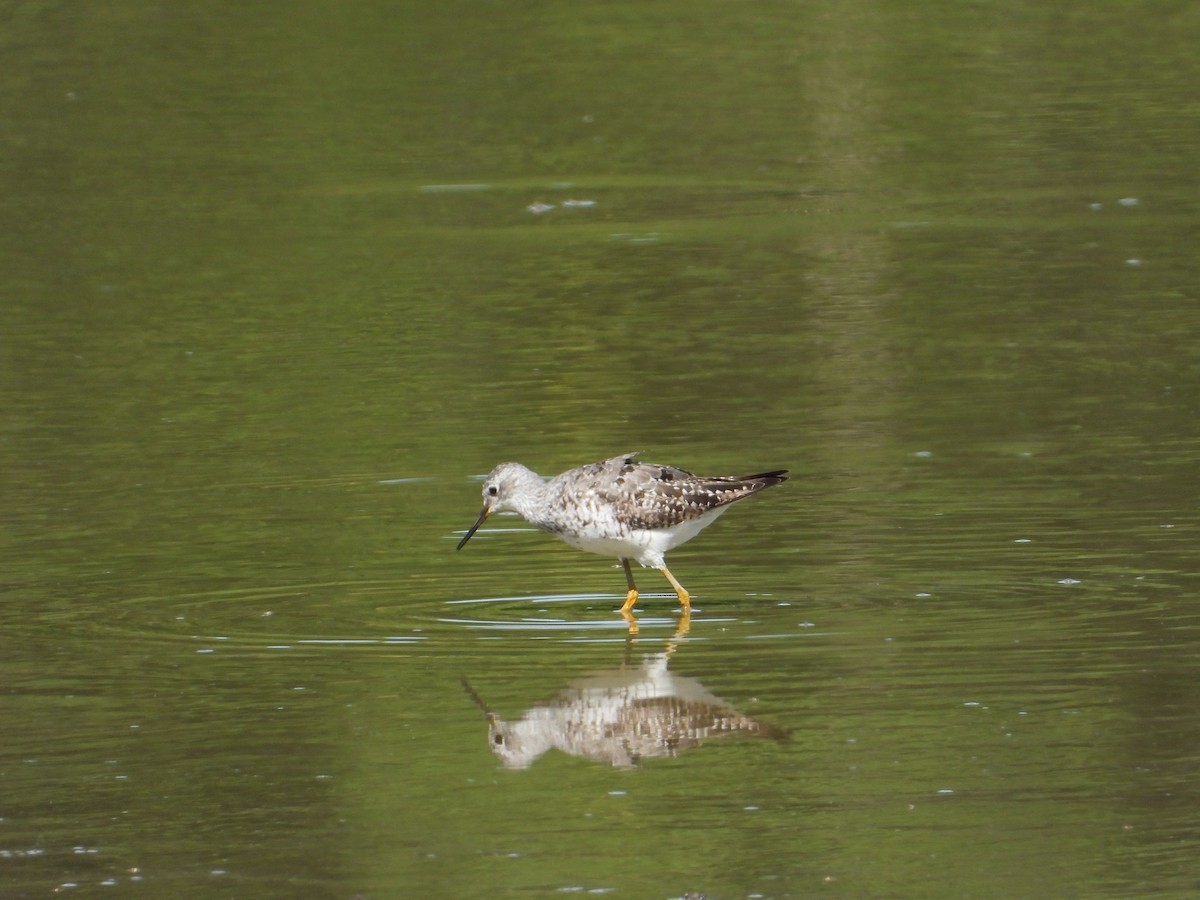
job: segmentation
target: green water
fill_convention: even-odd
[[[881,898],[1194,896],[1200,889],[1200,610],[1196,607],[1200,513],[1199,16],[1193,7],[1143,3],[875,4],[158,4],[126,0],[101,4],[13,3],[0,10],[0,510],[0,897],[536,897]],[[713,475],[789,467],[793,480],[738,508],[669,559],[697,606],[685,630],[664,580],[646,570],[637,635],[616,613],[626,588],[620,568],[497,517],[458,554],[453,547],[479,511],[479,475],[512,458],[547,474],[626,451]],[[578,723],[604,716],[646,719],[592,735]]]

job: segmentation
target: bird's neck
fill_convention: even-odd
[[[539,519],[544,516],[545,509],[543,501],[547,488],[547,483],[538,475],[529,469],[524,469],[517,474],[518,481],[513,487],[510,498],[509,505],[524,518],[532,524],[539,525]]]

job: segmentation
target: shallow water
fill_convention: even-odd
[[[14,8],[0,40],[13,75],[0,89],[6,131],[0,237],[4,598],[0,613],[0,894],[213,897],[474,897],[606,894],[637,898],[1192,896],[1200,883],[1197,548],[1200,453],[1200,306],[1195,248],[1196,16],[1144,6],[877,7],[746,5],[362,9],[213,5],[166,11],[135,0],[91,9],[41,4]],[[618,614],[626,583],[615,561],[576,552],[510,518],[494,517],[460,553],[453,549],[479,510],[479,476],[509,458],[548,474],[626,451],[707,474],[791,468],[792,480],[738,507],[669,559],[696,606],[687,622],[658,573],[643,570],[636,634]]]

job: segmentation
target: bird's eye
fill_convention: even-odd
[[[494,485],[490,485],[487,489],[487,493],[491,496],[497,496],[498,492],[498,488]]]

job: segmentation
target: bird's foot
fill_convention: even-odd
[[[637,590],[632,588],[628,591],[626,599],[620,611],[623,613],[628,613],[633,607],[639,597]]]

